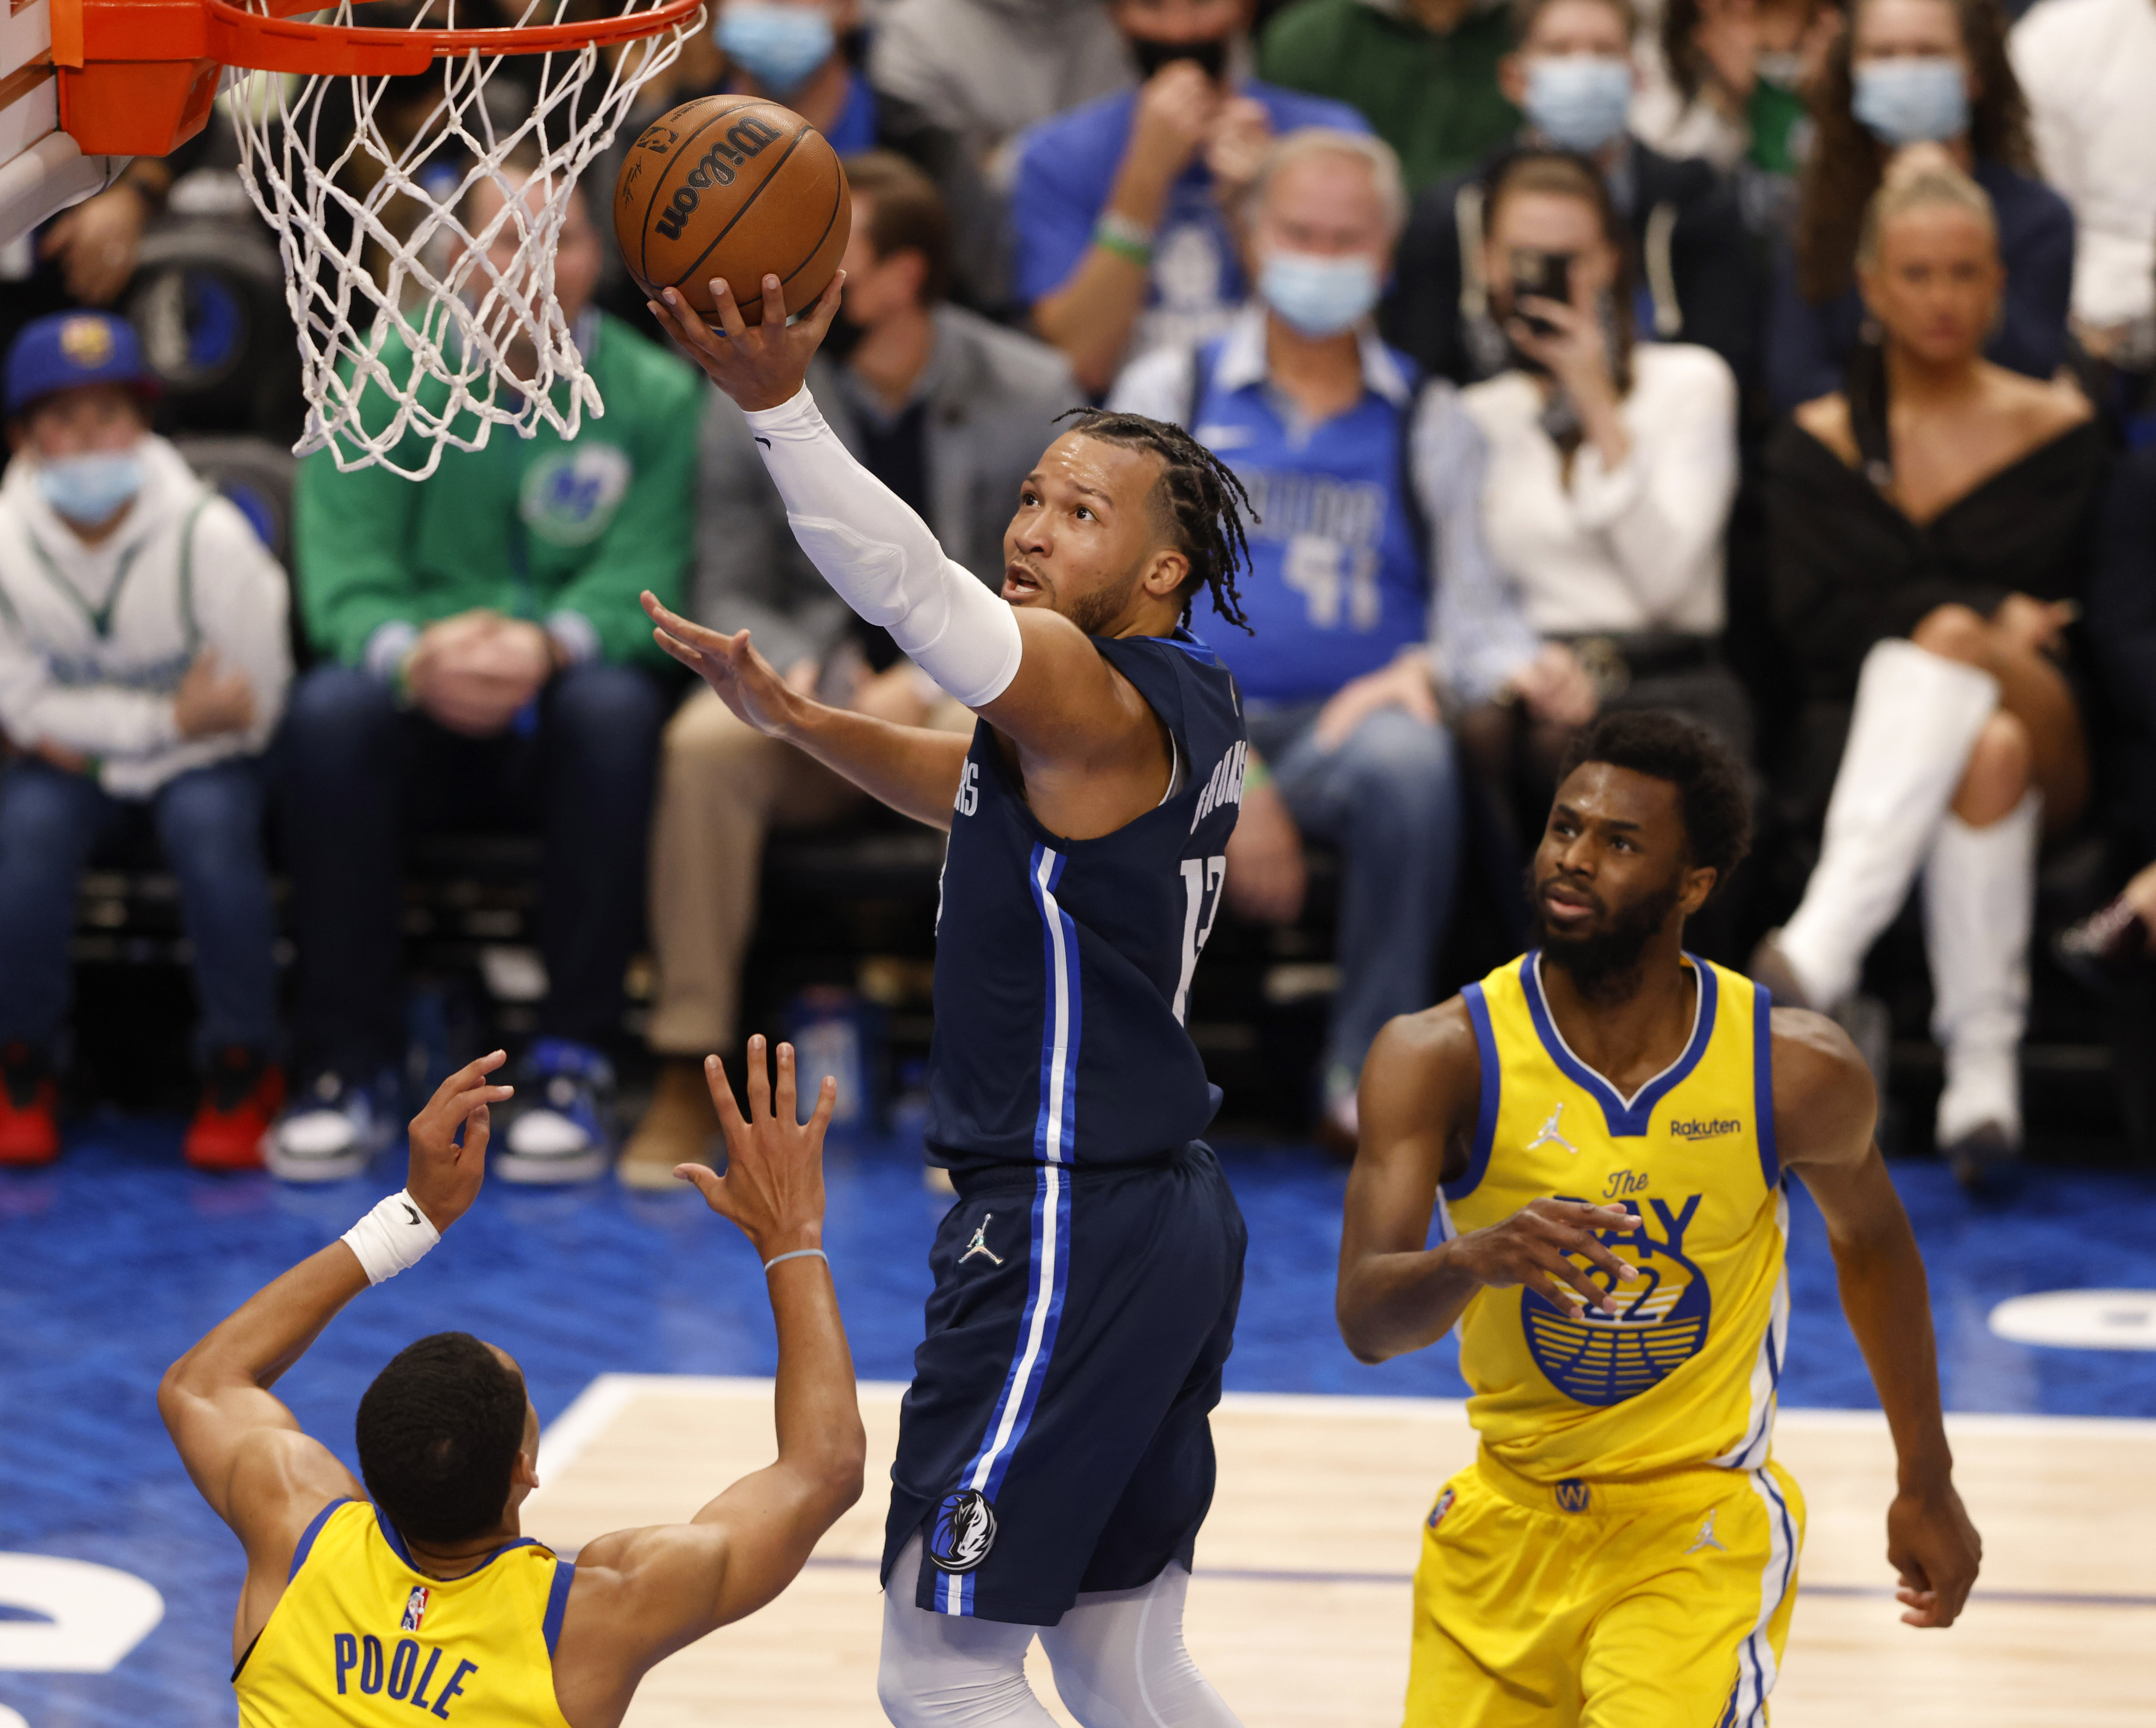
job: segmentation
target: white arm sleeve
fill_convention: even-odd
[[[803,551],[837,594],[865,621],[887,628],[896,645],[952,696],[969,708],[979,708],[1004,693],[1017,673],[1022,651],[1019,632],[1010,606],[964,568],[947,557],[924,522],[848,452],[826,424],[805,385],[792,399],[775,409],[747,413],[746,418],[786,507],[791,528]]]

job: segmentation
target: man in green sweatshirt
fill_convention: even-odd
[[[284,798],[300,969],[295,1038],[307,1076],[267,1151],[271,1169],[290,1180],[332,1180],[355,1172],[383,1142],[397,1113],[390,1072],[404,1041],[400,961],[403,839],[416,829],[480,825],[536,828],[544,843],[539,936],[549,985],[496,1173],[511,1180],[584,1180],[605,1170],[611,1073],[602,1047],[619,1025],[624,966],[637,945],[653,772],[670,687],[637,598],[644,588],[675,602],[691,555],[700,380],[690,368],[590,305],[603,244],[582,192],[574,194],[555,260],[555,292],[606,409],[569,441],[543,428],[530,440],[496,434],[482,451],[447,450],[433,476],[415,484],[380,467],[341,472],[326,450],[302,464],[295,508],[297,583],[309,639],[323,659],[296,687],[287,721]],[[501,212],[503,193],[483,183],[464,214],[475,234]]]

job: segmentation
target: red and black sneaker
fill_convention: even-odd
[[[200,1103],[184,1141],[186,1163],[197,1169],[216,1170],[258,1170],[263,1167],[262,1144],[284,1105],[286,1083],[281,1067],[255,1051],[235,1045],[219,1052],[213,1060]]]
[[[21,1167],[46,1165],[56,1160],[61,1148],[57,1119],[58,1088],[49,1062],[42,1053],[18,1041],[0,1049],[0,1165]]]

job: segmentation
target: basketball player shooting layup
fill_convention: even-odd
[[[536,1484],[537,1422],[514,1360],[461,1332],[424,1338],[391,1360],[360,1400],[356,1436],[364,1491],[326,1446],[305,1435],[269,1390],[354,1296],[418,1261],[474,1202],[484,1174],[490,1107],[511,1094],[485,1078],[506,1059],[498,1052],[452,1075],[411,1124],[408,1183],[335,1242],[259,1293],[172,1367],[159,1390],[160,1408],[193,1482],[243,1543],[248,1567],[233,1632],[241,1728],[389,1728],[433,1718],[494,1728],[613,1728],[645,1671],[666,1655],[769,1602],[796,1576],[817,1539],[860,1494],[865,1443],[846,1341],[822,1250],[822,1143],[835,1093],[825,1080],[810,1122],[798,1125],[792,1050],[779,1046],[775,1099],[760,1038],[748,1051],[749,1122],[742,1121],[716,1057],[706,1069],[730,1154],[726,1175],[683,1166],[714,1210],[741,1227],[765,1264],[778,1331],[777,1461],[711,1500],[690,1523],[611,1533],[585,1545],[573,1566],[518,1532],[520,1506]]]
[[[1219,1099],[1182,1023],[1191,975],[1217,909],[1246,752],[1240,699],[1229,671],[1182,624],[1201,589],[1232,620],[1241,531],[1235,479],[1179,429],[1134,417],[1086,413],[1050,445],[1014,501],[1001,599],[946,556],[922,522],[844,450],[802,383],[838,303],[839,280],[792,329],[768,276],[759,327],[747,329],[722,281],[712,284],[721,328],[709,330],[670,289],[657,314],[747,415],[801,544],[839,594],[981,719],[971,741],[832,710],[792,692],[748,642],[683,621],[645,595],[662,646],[705,678],[745,723],[789,741],[907,815],[950,831],[938,925],[927,1144],[959,1194],[935,1242],[927,1334],[903,1410],[883,1565],[886,1604],[880,1695],[896,1724],[1047,1725],[1024,1675],[1024,1654],[1038,1629],[1066,1705],[1086,1728],[1234,1721],[1183,1651],[1180,1618],[1194,1545],[1214,1484],[1210,1427],[1240,1296],[1245,1231],[1204,1131]]]
[[[1406,1716],[1409,1728],[1593,1728],[1763,1724],[1789,1623],[1804,1516],[1795,1484],[1769,1457],[1775,1390],[1786,1340],[1786,1176],[1800,1176],[1824,1214],[1846,1312],[1884,1407],[1900,1462],[1887,1549],[1910,1625],[1951,1624],[1976,1577],[1980,1545],[1950,1478],[1923,1265],[1873,1135],[1876,1098],[1867,1070],[1840,1029],[1817,1014],[1771,1007],[1764,988],[1682,953],[1682,926],[1744,854],[1748,815],[1742,769],[1707,733],[1671,715],[1635,712],[1604,717],[1574,751],[1532,867],[1542,947],[1432,1010],[1392,1021],[1375,1046],[1361,1083],[1361,1149],[1349,1183],[1337,1299],[1340,1329],[1357,1356],[1372,1363],[1432,1344],[1458,1324],[1480,1458],[1445,1486],[1425,1523]],[[1435,1207],[1444,1239],[1424,1247]]]

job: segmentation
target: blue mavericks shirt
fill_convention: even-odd
[[[1110,835],[1068,841],[1042,828],[1004,763],[988,723],[978,724],[954,809],[938,913],[927,1144],[932,1160],[958,1170],[993,1164],[1130,1165],[1173,1153],[1204,1131],[1220,1100],[1183,1024],[1191,978],[1219,907],[1228,839],[1239,812],[1247,744],[1236,681],[1209,647],[1183,629],[1171,637],[1095,638],[1096,646],[1144,697],[1170,732],[1183,769],[1179,786],[1159,805]]]
[[[1245,483],[1257,520],[1247,527],[1251,565],[1239,585],[1252,634],[1235,636],[1227,651],[1244,692],[1255,702],[1283,703],[1323,700],[1354,677],[1383,667],[1404,647],[1425,640],[1429,592],[1424,558],[1403,492],[1408,473],[1402,445],[1408,434],[1402,409],[1372,389],[1348,413],[1327,420],[1300,441],[1276,411],[1262,382],[1226,390],[1215,378],[1221,341],[1203,349],[1196,364],[1201,398],[1192,417],[1194,437],[1220,456]],[[1392,356],[1403,377],[1413,378],[1414,363],[1397,352]]]
[[[1009,211],[1015,237],[1016,292],[1021,302],[1030,306],[1060,287],[1075,272],[1109,196],[1133,126],[1137,91],[1126,89],[1040,123],[1024,135]],[[1148,310],[1141,317],[1133,351],[1200,340],[1217,329],[1247,294],[1238,243],[1219,203],[1201,152],[1173,187],[1154,241]],[[1275,137],[1301,127],[1317,126],[1368,134],[1369,122],[1348,105],[1250,80],[1237,90],[1265,107]]]

